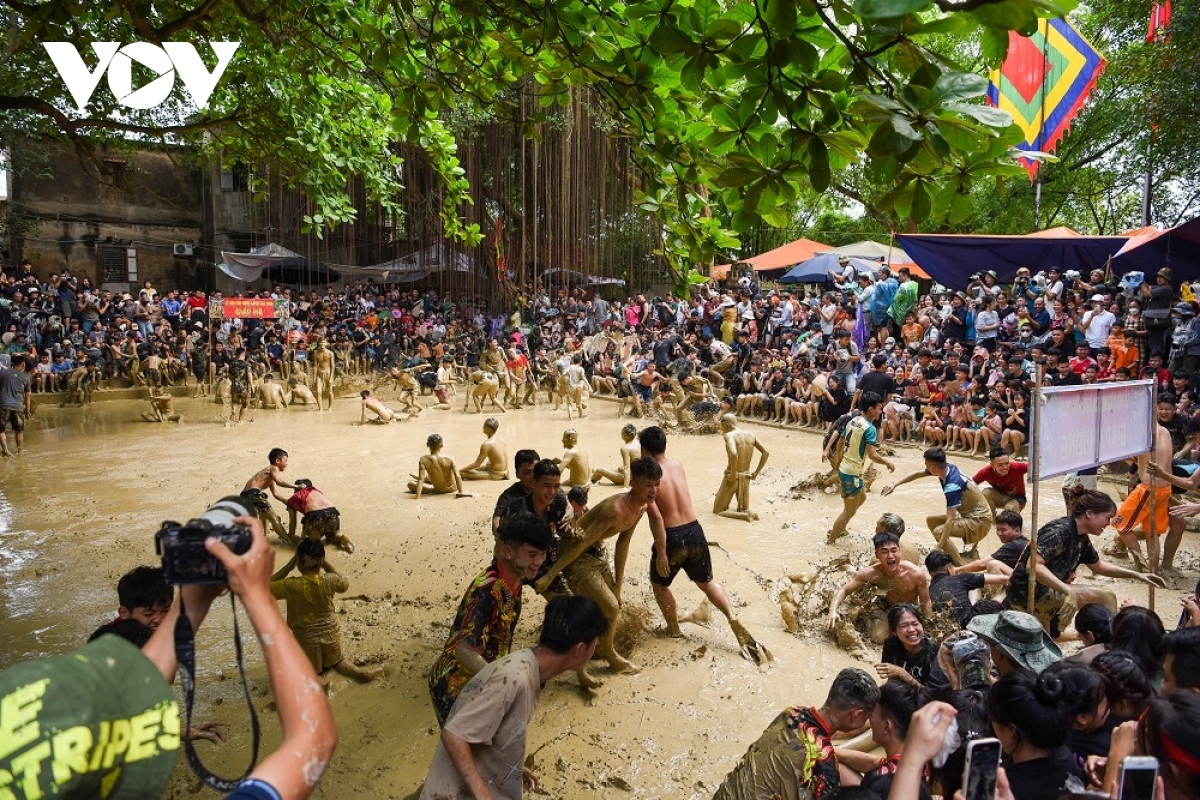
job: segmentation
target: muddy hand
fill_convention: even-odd
[[[766,647],[757,641],[741,623],[735,620],[731,620],[731,627],[740,646],[740,651],[743,657],[757,664],[761,664],[774,661],[774,657]]]

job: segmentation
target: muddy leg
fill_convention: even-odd
[[[668,635],[675,638],[682,638],[683,635],[678,623],[676,601],[669,587],[652,584],[654,596],[666,622]]]
[[[360,668],[355,665],[348,659],[344,659],[333,665],[333,669],[340,674],[362,683],[371,682],[383,676],[383,671],[382,667],[378,666],[367,668]]]

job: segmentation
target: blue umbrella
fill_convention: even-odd
[[[777,281],[782,284],[807,283],[822,283],[830,281],[829,270],[835,270],[842,271],[839,255],[831,253],[820,253],[794,267]],[[850,262],[860,274],[866,272],[873,274],[877,271],[880,265],[875,262],[857,258],[851,258]]]

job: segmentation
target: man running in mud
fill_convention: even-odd
[[[877,533],[873,538],[877,562],[859,571],[836,592],[830,603],[827,627],[833,633],[839,624],[839,607],[846,596],[865,586],[871,585],[880,592],[870,606],[866,607],[868,636],[875,644],[882,644],[888,636],[887,611],[897,603],[920,603],[920,608],[927,617],[931,616],[932,606],[929,591],[930,578],[921,566],[901,559],[899,539],[894,533]]]
[[[665,618],[668,635],[682,638],[675,599],[669,588],[680,568],[728,619],[743,656],[758,663],[773,659],[767,649],[756,641],[741,623],[736,620],[724,589],[713,578],[709,546],[692,505],[689,487],[682,464],[665,456],[667,439],[665,431],[660,426],[651,426],[638,433],[643,454],[657,462],[663,473],[654,501],[660,518],[650,517],[651,528],[654,538],[650,567],[650,579],[656,600]]]
[[[509,517],[499,529],[497,553],[491,564],[471,582],[461,600],[447,639],[429,674],[429,690],[439,725],[444,725],[458,695],[471,678],[486,666],[510,652],[515,628],[520,617],[522,583],[534,578],[544,563],[551,534],[547,522],[531,514],[523,513]]]
[[[306,538],[297,545],[295,556],[271,578],[270,591],[275,598],[286,601],[288,626],[318,675],[330,669],[360,682],[369,682],[383,676],[382,667],[362,669],[343,656],[340,634],[333,602],[334,594],[347,592],[349,585],[347,579],[336,572],[326,559],[324,544],[317,539]],[[299,568],[300,576],[287,577],[294,566]]]
[[[287,500],[278,493],[279,486],[295,491],[296,486],[284,480],[282,473],[287,469],[289,454],[281,448],[273,448],[268,455],[269,465],[255,473],[246,483],[240,497],[249,504],[265,527],[269,525],[281,539],[294,545],[298,542],[293,536],[289,536],[280,519],[270,504],[267,491],[276,499],[286,504]]]
[[[535,591],[544,592],[560,571],[564,574],[572,593],[589,597],[599,605],[609,623],[608,631],[600,639],[596,654],[608,661],[614,673],[631,674],[639,672],[641,668],[617,654],[614,643],[617,619],[621,606],[620,598],[629,548],[634,530],[644,514],[649,513],[652,520],[659,516],[654,501],[663,470],[652,458],[642,457],[631,463],[631,490],[605,499],[578,520],[575,534],[565,537],[562,544],[563,551],[553,565],[534,585]],[[601,542],[617,535],[613,571],[609,570],[607,556]]]
[[[418,474],[407,485],[408,491],[415,494],[417,500],[421,500],[423,494],[445,494],[454,493],[457,499],[470,496],[463,492],[462,479],[451,457],[441,454],[443,440],[440,434],[431,434],[427,439],[428,454],[420,458]]]
[[[507,457],[503,442],[496,438],[500,424],[497,418],[491,416],[482,423],[485,440],[481,445],[476,460],[459,471],[463,480],[504,480],[508,479]]]
[[[250,364],[246,359],[246,348],[238,348],[233,359],[228,366],[228,372],[230,391],[230,414],[227,422],[235,422],[240,423],[247,408],[254,388],[253,381],[253,372]]]
[[[846,422],[840,439],[845,443],[841,448],[841,458],[835,466],[840,482],[840,490],[843,501],[843,510],[834,523],[827,537],[826,544],[832,544],[846,533],[850,521],[867,499],[867,490],[864,480],[867,459],[883,465],[892,473],[895,469],[894,464],[877,451],[878,433],[876,425],[883,411],[883,398],[877,393],[868,391],[861,394],[859,401],[862,413]]]
[[[302,514],[302,531],[305,538],[323,539],[326,543],[335,545],[352,554],[355,548],[348,538],[340,533],[340,513],[320,490],[316,489],[309,479],[297,479],[295,483],[295,493],[286,501],[289,511],[289,536],[294,542],[297,513]]]

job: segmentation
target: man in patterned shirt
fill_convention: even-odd
[[[499,540],[496,559],[472,581],[462,599],[442,653],[432,667],[429,678],[429,689],[439,724],[444,725],[458,695],[470,679],[487,665],[510,653],[514,631],[520,616],[522,582],[534,579],[545,561],[551,535],[547,521],[530,513],[520,513],[509,517],[502,523],[497,535]]]
[[[794,705],[780,713],[727,776],[712,800],[814,800],[827,796],[840,787],[838,762],[831,739],[837,733],[857,730],[867,722],[879,699],[880,692],[873,678],[862,669],[842,669],[834,680],[824,705],[819,709]]]

